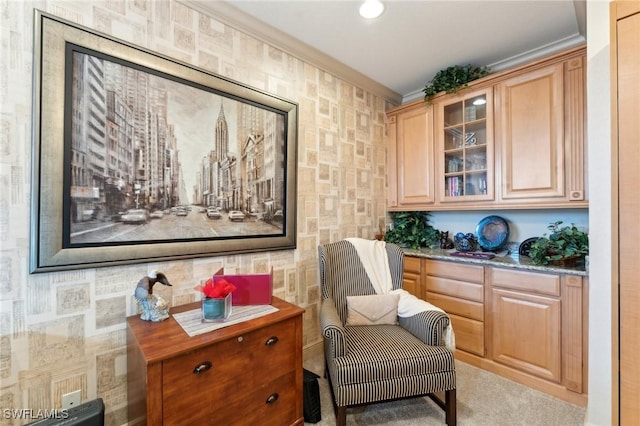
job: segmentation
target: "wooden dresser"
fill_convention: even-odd
[[[263,424],[268,425],[303,425],[302,376],[302,319],[303,309],[275,297],[271,304],[280,311],[265,316],[192,337],[187,334],[172,316],[163,322],[157,323],[140,320],[139,315],[127,317],[128,405],[128,424],[168,425],[224,424],[229,425]],[[200,308],[200,302],[172,308],[171,314]]]

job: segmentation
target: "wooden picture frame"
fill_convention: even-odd
[[[33,143],[30,266],[31,273],[296,248],[297,104],[290,101],[66,21],[35,10]]]

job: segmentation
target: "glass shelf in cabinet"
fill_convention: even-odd
[[[463,126],[456,126],[450,127],[445,129],[444,133],[445,139],[445,150],[460,148],[463,146]]]
[[[463,172],[465,164],[463,155],[462,151],[457,152],[459,153],[455,153],[449,154],[448,152],[445,156],[445,173],[452,173]]]
[[[463,107],[462,102],[458,102],[444,107],[444,121],[445,127],[447,127],[455,125],[462,124],[463,120]]]
[[[486,123],[476,123],[465,125],[464,142],[465,147],[473,146],[478,145],[486,145]]]
[[[487,195],[487,180],[486,173],[479,172],[477,173],[469,173],[465,174],[464,183],[465,181],[465,193],[470,196],[475,195]]]
[[[460,175],[449,176],[445,177],[444,183],[445,185],[445,197],[459,197],[464,195],[464,179],[461,173]]]
[[[486,118],[486,95],[481,95],[464,101],[465,105],[465,122],[469,122]]]

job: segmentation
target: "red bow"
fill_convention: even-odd
[[[209,278],[204,285],[201,284],[194,287],[195,290],[200,291],[208,298],[220,298],[225,297],[236,289],[234,285],[223,279],[214,280],[213,278]]]

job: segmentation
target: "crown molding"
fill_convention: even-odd
[[[507,70],[550,56],[554,54],[568,50],[585,44],[586,40],[584,36],[579,34],[574,35],[539,47],[488,65],[487,66],[491,69],[491,73]],[[402,103],[407,103],[424,97],[423,89],[418,89],[403,96]]]
[[[385,99],[394,104],[399,104],[403,101],[401,95],[337,60],[310,46],[276,28],[265,23],[224,1],[186,0],[177,0],[177,2],[206,15],[282,50],[289,54],[315,66],[320,69],[348,82],[373,93]]]
[[[565,38],[513,56],[497,62],[488,65],[491,70],[496,72],[508,69],[528,62],[532,62],[538,59],[582,45],[586,43],[585,36],[577,34]]]

